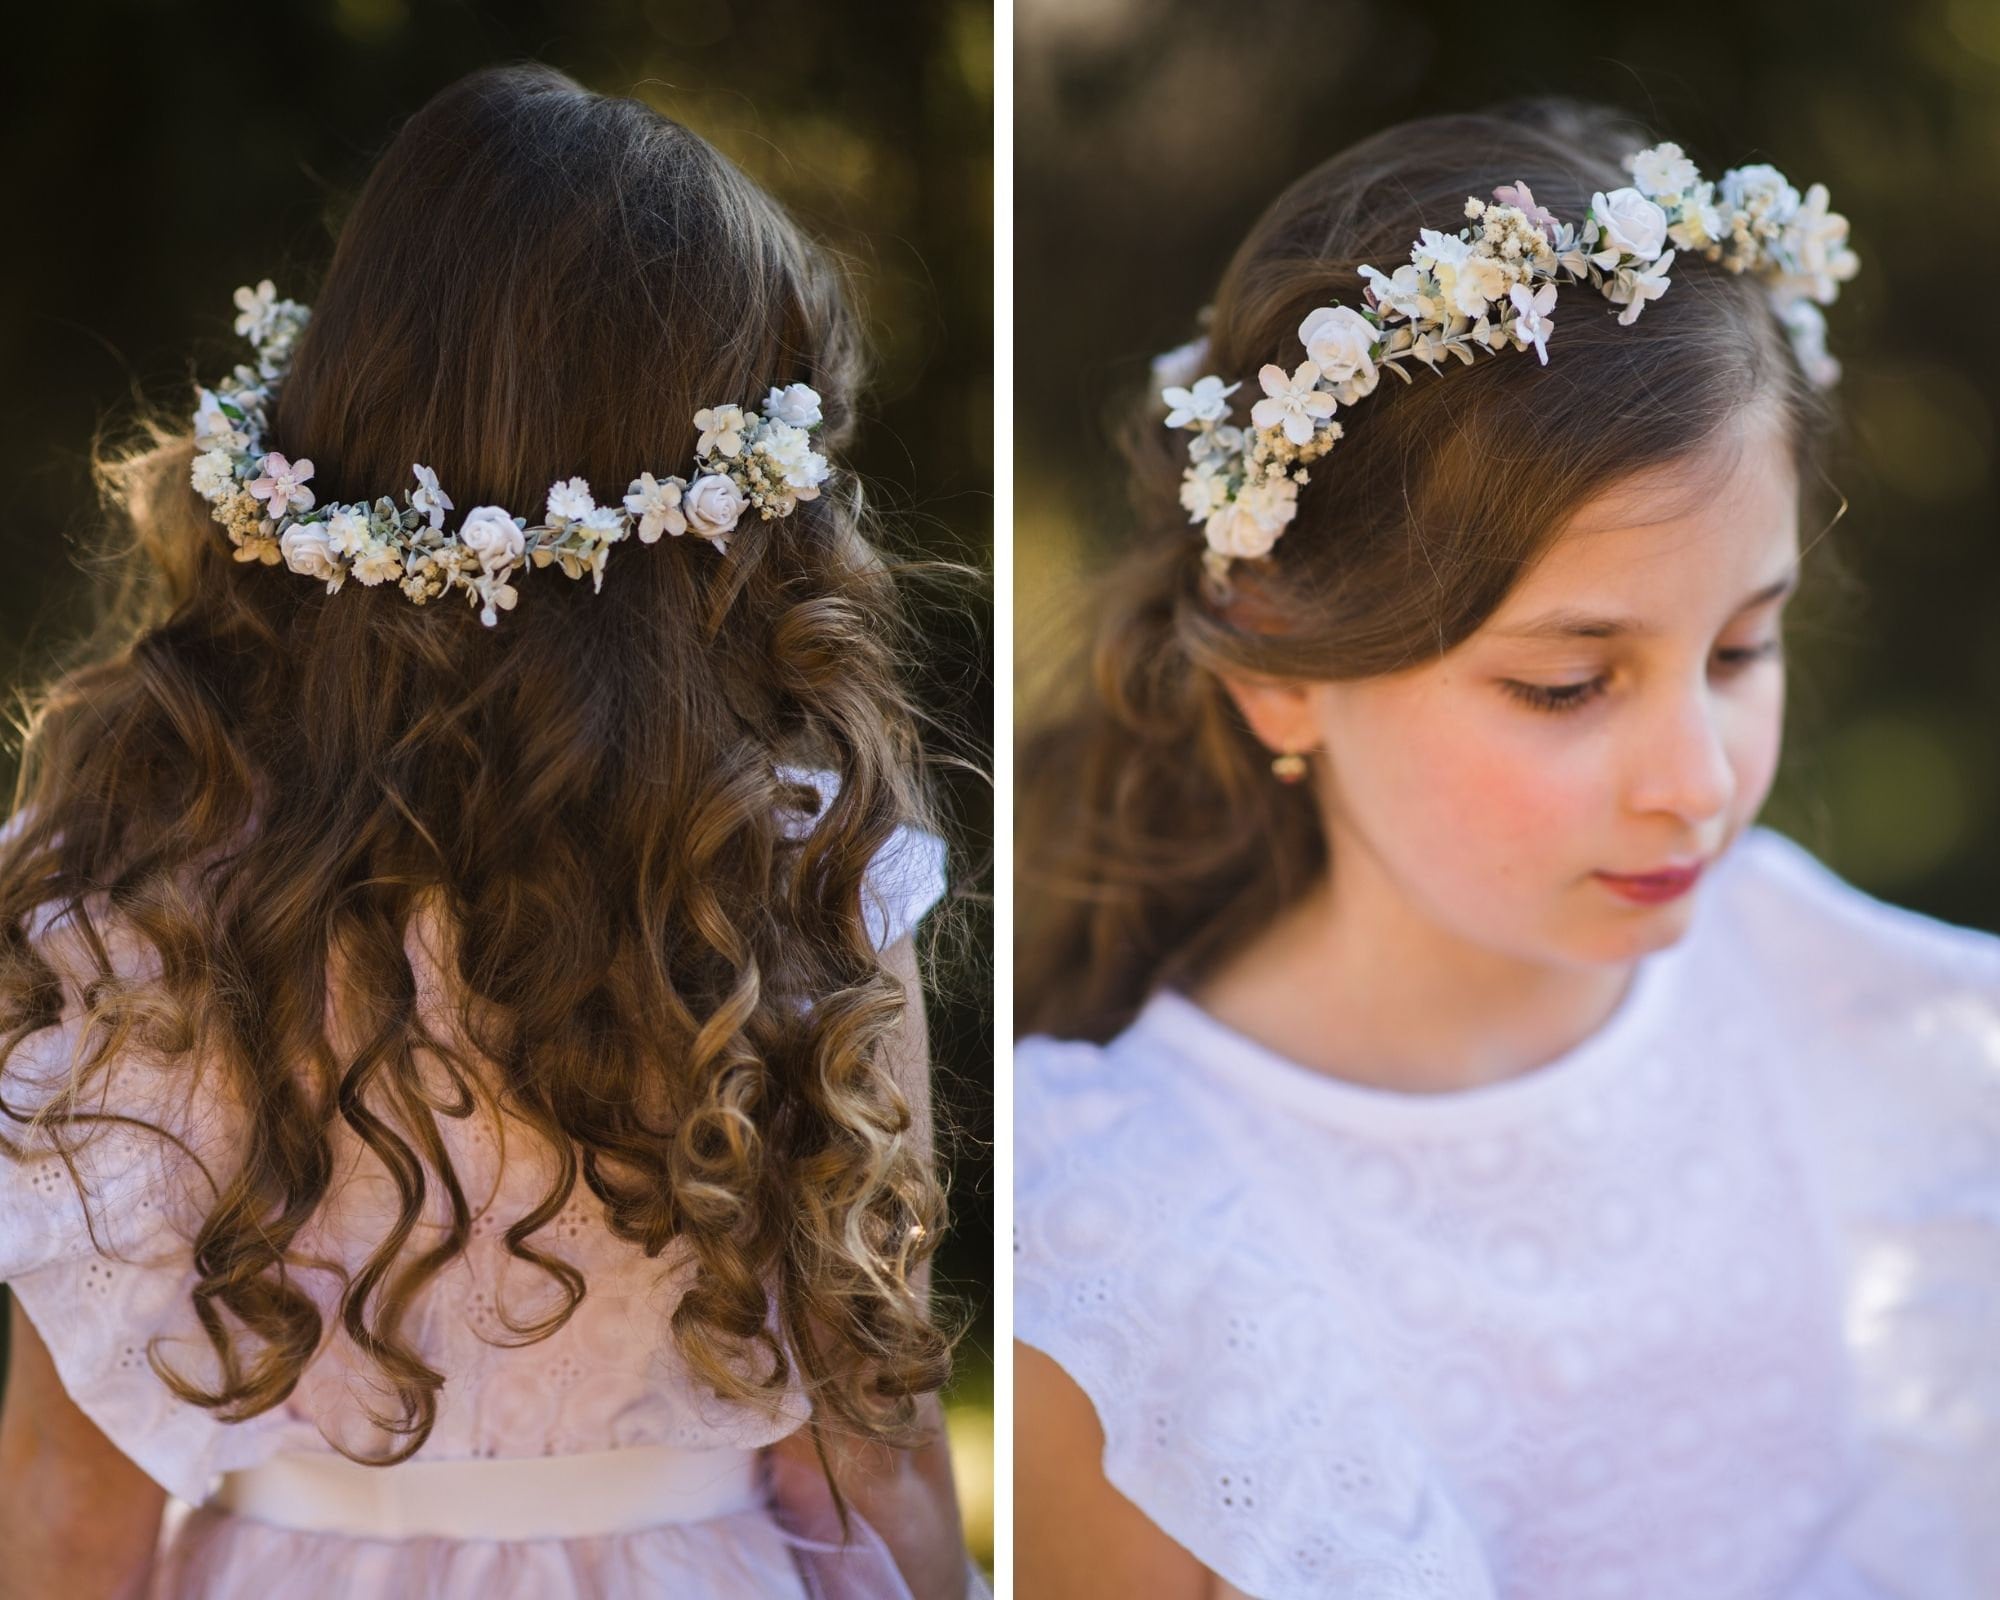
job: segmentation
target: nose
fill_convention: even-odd
[[[1630,807],[1636,812],[1667,812],[1695,825],[1724,813],[1734,794],[1735,776],[1727,738],[1726,707],[1703,682],[1663,690],[1650,716],[1635,720],[1637,746],[1631,756]]]

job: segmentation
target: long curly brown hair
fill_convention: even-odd
[[[1202,540],[1178,502],[1186,434],[1168,430],[1149,390],[1122,432],[1135,511],[1131,547],[1087,586],[1093,627],[1082,652],[1050,651],[1039,717],[1017,746],[1016,1029],[1104,1041],[1120,1030],[1157,986],[1195,984],[1309,889],[1328,866],[1327,844],[1308,786],[1273,783],[1269,759],[1224,688],[1224,675],[1335,682],[1391,673],[1452,650],[1488,618],[1580,505],[1629,473],[1692,455],[1750,404],[1774,401],[1787,425],[1807,505],[1828,505],[1825,459],[1840,422],[1825,394],[1808,383],[1758,284],[1684,250],[1675,256],[1672,290],[1627,327],[1578,290],[1544,366],[1508,353],[1381,386],[1342,416],[1347,433],[1298,499],[1297,515],[1267,561],[1234,564],[1235,601],[1218,605],[1202,585]],[[1314,306],[1361,303],[1363,265],[1394,266],[1423,227],[1458,227],[1466,198],[1519,182],[1560,218],[1587,215],[1593,193],[1629,183],[1619,157],[1657,141],[1621,111],[1560,98],[1534,98],[1394,125],[1335,155],[1290,185],[1253,225],[1224,272],[1208,321],[1206,369],[1255,392],[1258,367],[1297,349],[1297,327]]]
[[[147,1051],[245,1110],[244,1131],[193,1241],[194,1303],[224,1379],[199,1385],[152,1355],[176,1395],[235,1422],[283,1402],[322,1342],[321,1312],[293,1278],[291,1248],[330,1191],[330,1136],[344,1124],[394,1179],[401,1214],[341,1293],[340,1321],[390,1381],[400,1462],[430,1436],[443,1381],[401,1329],[414,1297],[468,1245],[469,1209],[437,1120],[498,1108],[555,1152],[556,1182],[504,1235],[507,1250],[557,1281],[563,1301],[523,1343],[561,1328],[588,1290],[578,1269],[533,1242],[583,1179],[618,1236],[654,1255],[683,1240],[694,1267],[670,1331],[691,1370],[726,1399],[763,1406],[803,1382],[821,1426],[892,1444],[914,1442],[920,1399],[944,1384],[953,1342],[922,1282],[946,1223],[945,1193],[889,1063],[906,1002],[864,919],[863,874],[900,824],[943,833],[913,666],[904,577],[946,564],[892,560],[850,472],[788,518],[745,526],[724,556],[694,537],[618,546],[600,591],[544,568],[494,629],[459,603],[412,604],[393,584],[336,592],[282,567],[239,562],[191,484],[190,398],[96,455],[115,545],[102,624],[29,698],[14,827],[0,862],[0,1091],[21,1045],[71,1015],[88,1047],[52,1101],[7,1104],[15,1159],[46,1137],[82,1188],[77,1137],[109,1117],[179,1142],[168,1127],[89,1107],[123,1053]],[[430,464],[458,501],[537,509],[552,480],[576,473],[601,488],[692,459],[697,408],[803,381],[822,395],[828,451],[851,438],[865,355],[841,266],[705,140],[634,99],[599,96],[544,66],[486,69],[445,89],[397,130],[347,215],[268,430],[267,447],[314,461],[320,498],[369,499]],[[433,911],[453,936],[457,1041],[422,1019],[405,933]],[[781,825],[780,808],[820,806],[781,766],[832,771],[839,791],[808,829]],[[435,1248],[401,1259],[437,1184],[451,1219]],[[111,930],[157,955],[152,971],[113,970]],[[422,1063],[444,1063],[452,1093],[428,1093]],[[56,925],[88,965],[52,960]]]

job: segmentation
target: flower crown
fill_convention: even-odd
[[[1591,280],[1629,325],[1667,289],[1676,247],[1760,277],[1809,381],[1822,388],[1838,380],[1839,365],[1826,351],[1823,306],[1858,269],[1844,216],[1827,211],[1828,189],[1815,182],[1803,196],[1769,164],[1730,169],[1718,185],[1702,179],[1676,143],[1662,143],[1623,158],[1635,186],[1597,193],[1581,226],[1560,221],[1536,203],[1526,183],[1498,187],[1490,203],[1468,196],[1464,215],[1476,224],[1451,235],[1423,228],[1407,263],[1388,275],[1364,265],[1363,307],[1323,306],[1310,311],[1298,330],[1307,358],[1289,374],[1276,363],[1263,365],[1249,430],[1229,424],[1228,396],[1242,385],[1199,373],[1208,356],[1205,336],[1154,361],[1168,427],[1192,429],[1180,502],[1206,533],[1205,567],[1221,584],[1233,559],[1265,556],[1296,513],[1297,488],[1308,481],[1307,467],[1344,434],[1335,410],[1373,393],[1382,367],[1411,383],[1405,361],[1421,361],[1436,371],[1449,356],[1471,365],[1477,352],[1533,348],[1546,366],[1557,282]]]
[[[762,520],[789,515],[799,501],[816,498],[831,468],[810,446],[809,431],[822,422],[820,396],[803,382],[769,389],[762,413],[734,403],[703,408],[691,419],[700,432],[692,478],[646,472],[631,482],[620,506],[598,506],[582,476],[558,481],[548,491],[545,522],[533,526],[498,505],[473,506],[452,533],[443,530],[445,512],[455,507],[430,467],[413,463],[416,485],[400,510],[388,495],[369,502],[318,505],[308,487],[314,464],[261,449],[270,407],[310,313],[298,302],[277,299],[272,281],[235,290],[235,330],[256,348],[257,366],[240,365],[211,390],[201,387],[193,429],[199,447],[190,480],[229,535],[237,561],[279,562],[338,590],[350,574],[367,587],[393,580],[418,605],[455,587],[464,590],[488,627],[519,598],[511,580],[527,561],[540,568],[555,563],[573,580],[588,571],[599,593],[609,549],[634,532],[648,545],[665,533],[692,533],[724,551],[741,518],[753,508]]]

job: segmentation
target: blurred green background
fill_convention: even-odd
[[[485,5],[349,0],[213,10],[127,1],[27,8],[9,16],[10,91],[0,103],[18,234],[0,266],[0,329],[9,375],[0,463],[18,498],[0,540],[10,580],[0,588],[0,685],[10,690],[80,618],[85,588],[71,540],[93,520],[87,457],[93,430],[125,413],[134,394],[176,402],[189,392],[190,351],[228,337],[232,289],[266,276],[306,300],[330,256],[334,220],[396,125],[445,84],[484,64],[530,57],[557,66],[593,90],[642,98],[717,144],[855,266],[879,373],[851,461],[922,553],[991,568],[993,20],[985,0],[836,7],[791,0],[738,8],[683,0]],[[976,1313],[948,1405],[970,1543],[990,1568],[992,1531],[991,788],[962,775],[951,784],[953,874],[970,898],[962,931],[936,945],[928,1003],[956,1226],[937,1263],[939,1289]],[[931,712],[964,730],[963,753],[989,764],[992,672],[988,597],[930,592],[918,596],[933,669],[923,687]],[[0,780],[12,784],[14,749],[0,755]]]
[[[1990,0],[1914,0],[1908,5],[1691,0],[1668,9],[1562,4],[1509,15],[1459,0],[1244,0],[1224,8],[1150,0],[1021,0],[1017,8],[1017,653],[1021,715],[1032,716],[1036,673],[1077,629],[1074,580],[1130,533],[1110,423],[1146,384],[1149,358],[1189,339],[1236,242],[1286,183],[1347,144],[1401,120],[1531,93],[1566,93],[1617,104],[1681,145],[1706,173],[1768,160],[1800,186],[1826,181],[1863,264],[1828,315],[1852,437],[1834,472],[1851,508],[1831,536],[1858,583],[1833,606],[1794,603],[1789,629],[1793,665],[1785,763],[1762,821],[1794,835],[1860,887],[1957,923],[2000,929],[2000,758],[2000,548],[1994,511],[1994,421],[2000,406],[2000,325],[1950,288],[2000,243],[2000,5]]]

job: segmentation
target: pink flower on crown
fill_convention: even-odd
[[[1499,186],[1493,192],[1494,199],[1502,205],[1512,206],[1522,211],[1533,225],[1540,229],[1553,245],[1556,241],[1559,223],[1555,215],[1535,202],[1530,188],[1525,182]]]
[[[275,522],[292,511],[310,510],[316,501],[313,492],[303,486],[315,470],[309,458],[292,463],[282,453],[272,452],[263,456],[259,464],[261,475],[249,481],[246,487],[251,495],[268,503],[268,516]]]

